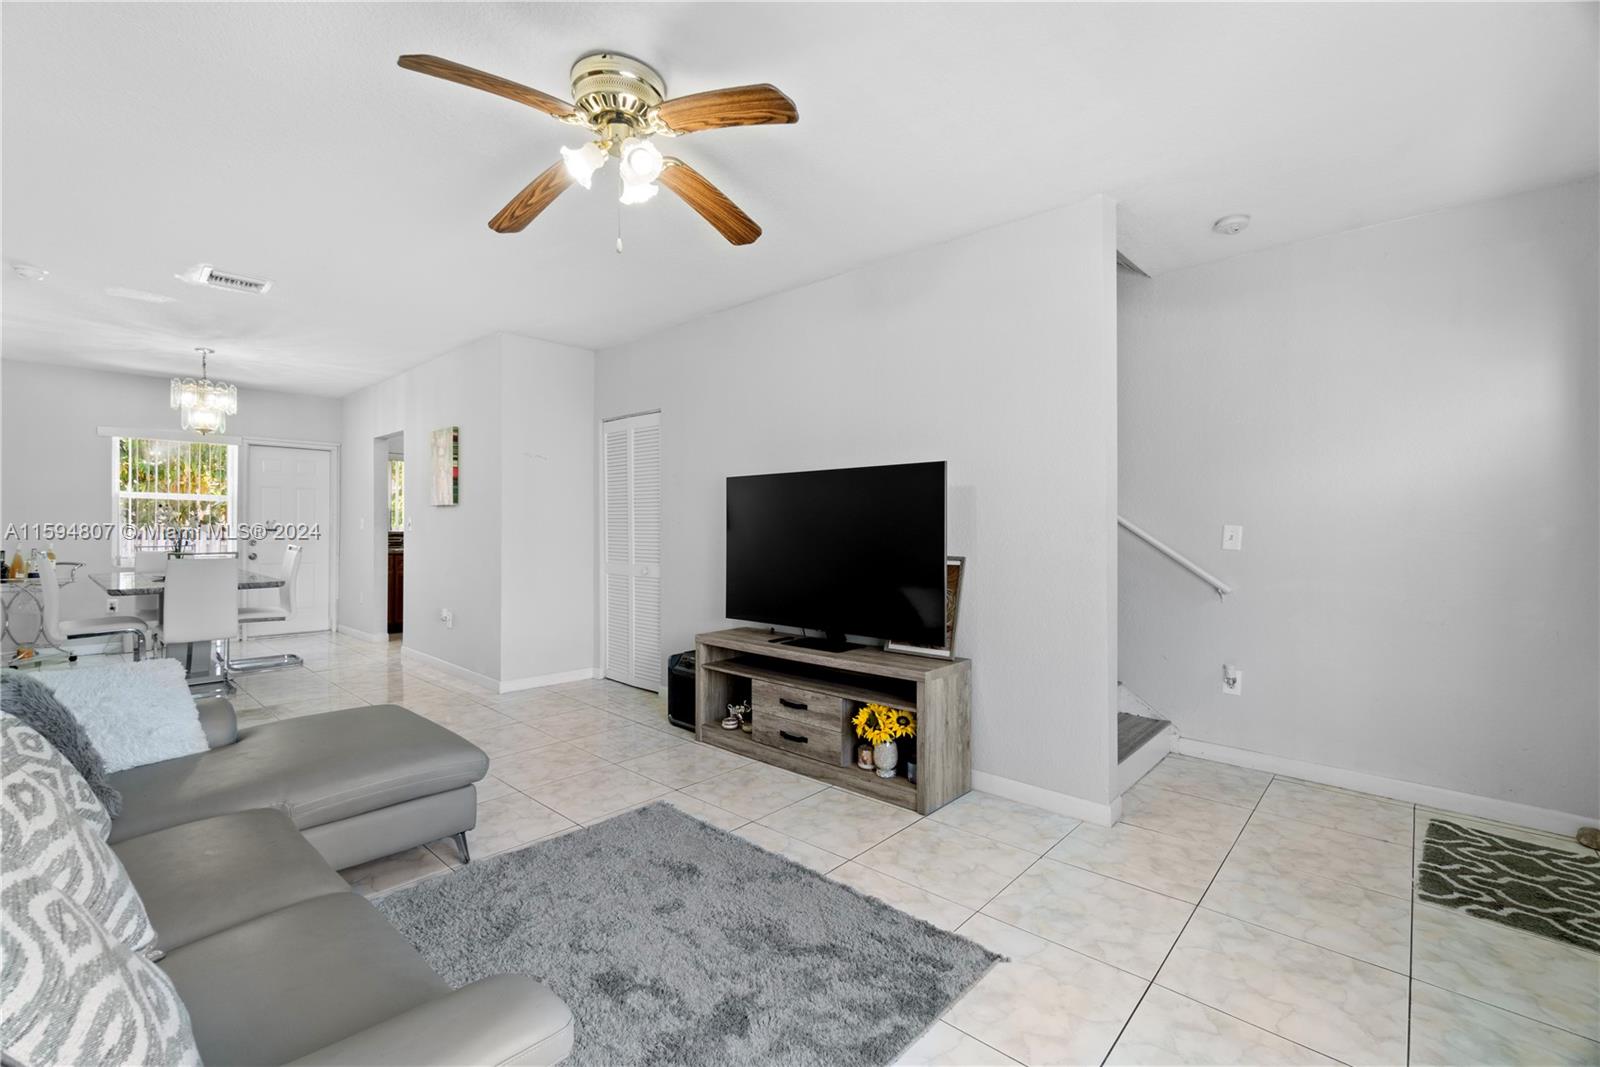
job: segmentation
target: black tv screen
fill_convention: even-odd
[[[823,631],[836,639],[846,634],[935,646],[944,644],[946,493],[946,463],[919,463],[727,478],[726,614],[729,618]]]

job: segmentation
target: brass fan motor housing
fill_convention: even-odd
[[[647,64],[630,56],[613,52],[600,52],[583,56],[571,68],[571,78],[574,107],[591,128],[598,130],[621,123],[635,130],[647,128],[649,115],[666,97],[666,85],[661,75]]]

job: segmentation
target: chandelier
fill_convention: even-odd
[[[170,396],[170,408],[180,411],[180,424],[183,429],[204,435],[226,430],[226,416],[238,413],[237,389],[234,385],[209,379],[207,375],[207,359],[214,350],[204,347],[195,349],[202,357],[202,373],[199,379],[175,377],[171,379]]]

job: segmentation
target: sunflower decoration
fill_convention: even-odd
[[[857,736],[876,746],[903,737],[915,736],[915,714],[901,709],[893,709],[879,703],[869,703],[859,708],[852,720]]]

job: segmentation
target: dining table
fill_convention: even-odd
[[[88,578],[111,596],[160,596],[164,591],[163,586],[165,575],[157,573],[138,573],[130,569],[109,572],[91,573]],[[241,590],[276,588],[285,584],[282,577],[262,573],[240,570],[237,588]]]
[[[179,659],[189,664],[187,679],[190,688],[215,685],[228,686],[228,675],[256,670],[274,669],[300,665],[300,657],[292,654],[274,655],[245,660],[231,660],[229,641],[223,640],[220,658],[215,653],[218,642],[202,642],[171,644],[163,643],[163,653],[166,657]],[[113,571],[88,574],[89,579],[111,597],[163,596],[165,574],[119,569]],[[237,586],[240,591],[276,588],[286,584],[281,576],[240,569]]]

